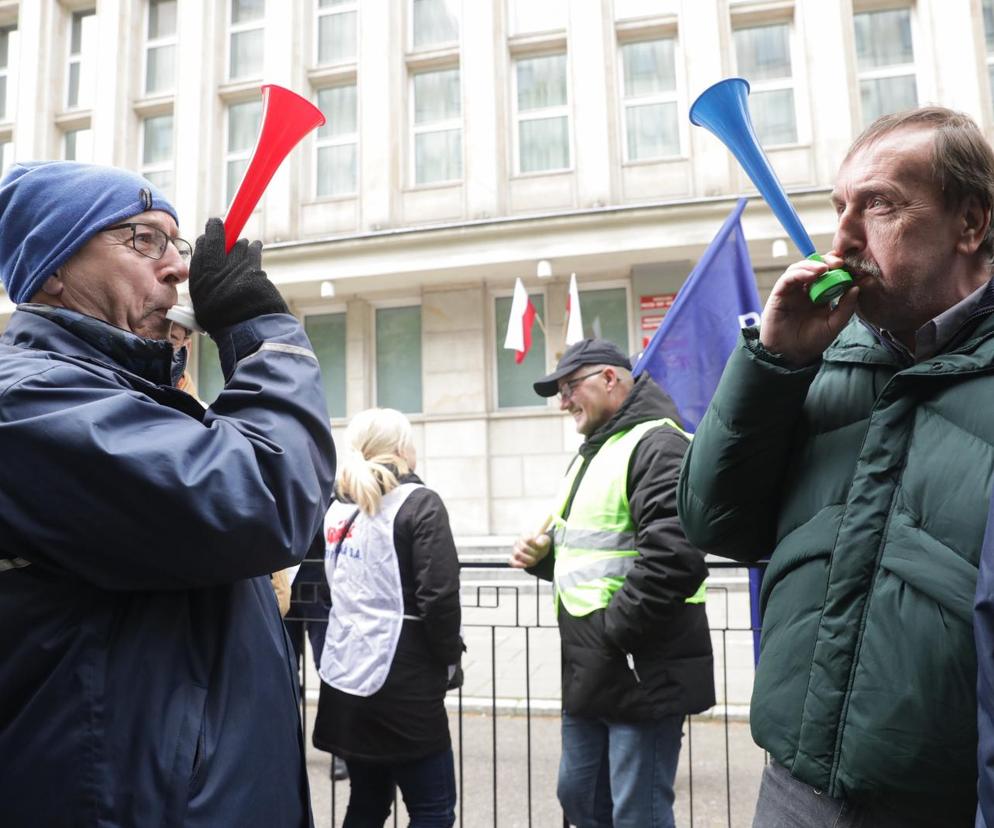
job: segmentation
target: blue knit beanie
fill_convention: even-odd
[[[0,277],[12,301],[17,304],[28,301],[49,277],[99,231],[148,210],[162,210],[178,221],[175,209],[158,189],[141,176],[123,169],[98,165],[59,161],[14,163],[0,184]]]

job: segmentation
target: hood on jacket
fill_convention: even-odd
[[[651,420],[669,418],[682,427],[682,423],[675,405],[671,398],[662,390],[648,374],[644,373],[636,378],[632,389],[617,412],[603,425],[587,438],[580,448],[579,453],[584,457],[589,457],[596,453],[606,440],[619,431],[627,430],[640,423]]]

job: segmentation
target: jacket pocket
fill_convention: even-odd
[[[179,721],[175,738],[172,764],[169,776],[170,782],[166,800],[164,824],[168,826],[182,826],[185,821],[187,805],[193,791],[202,786],[206,762],[206,721],[205,706],[207,689],[196,685],[189,685],[179,693],[173,703],[178,707],[174,719]]]
[[[892,521],[880,566],[957,616],[966,624],[972,624],[974,595],[979,568],[961,554],[938,540],[912,521],[908,515],[897,511]]]

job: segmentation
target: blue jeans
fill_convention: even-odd
[[[795,778],[781,765],[771,760],[770,764],[764,769],[752,828],[970,828],[973,821],[972,805],[955,813],[929,801],[927,794],[921,803],[906,803],[906,807],[899,812],[881,803],[854,803],[841,799],[830,797]]]
[[[394,797],[395,787],[399,787],[410,818],[409,828],[451,828],[455,821],[456,792],[453,754],[451,748],[439,753],[410,762],[393,764],[375,764],[346,759],[350,781],[350,797],[342,828],[381,828],[389,816]]]
[[[562,753],[559,771],[558,796],[568,820],[578,828],[673,828],[674,782],[682,739],[683,716],[672,716],[653,721],[630,723],[574,717],[564,713],[562,723]]]

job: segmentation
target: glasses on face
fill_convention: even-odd
[[[161,259],[171,242],[184,262],[189,262],[193,252],[190,243],[180,238],[171,238],[162,230],[154,226],[141,223],[123,223],[105,229],[100,232],[105,232],[122,229],[131,229],[131,244],[135,251],[144,256],[156,260]]]
[[[565,382],[560,386],[558,394],[560,400],[567,401],[571,399],[577,387],[585,380],[602,373],[606,369],[599,369],[590,373],[576,377],[571,380]]]

